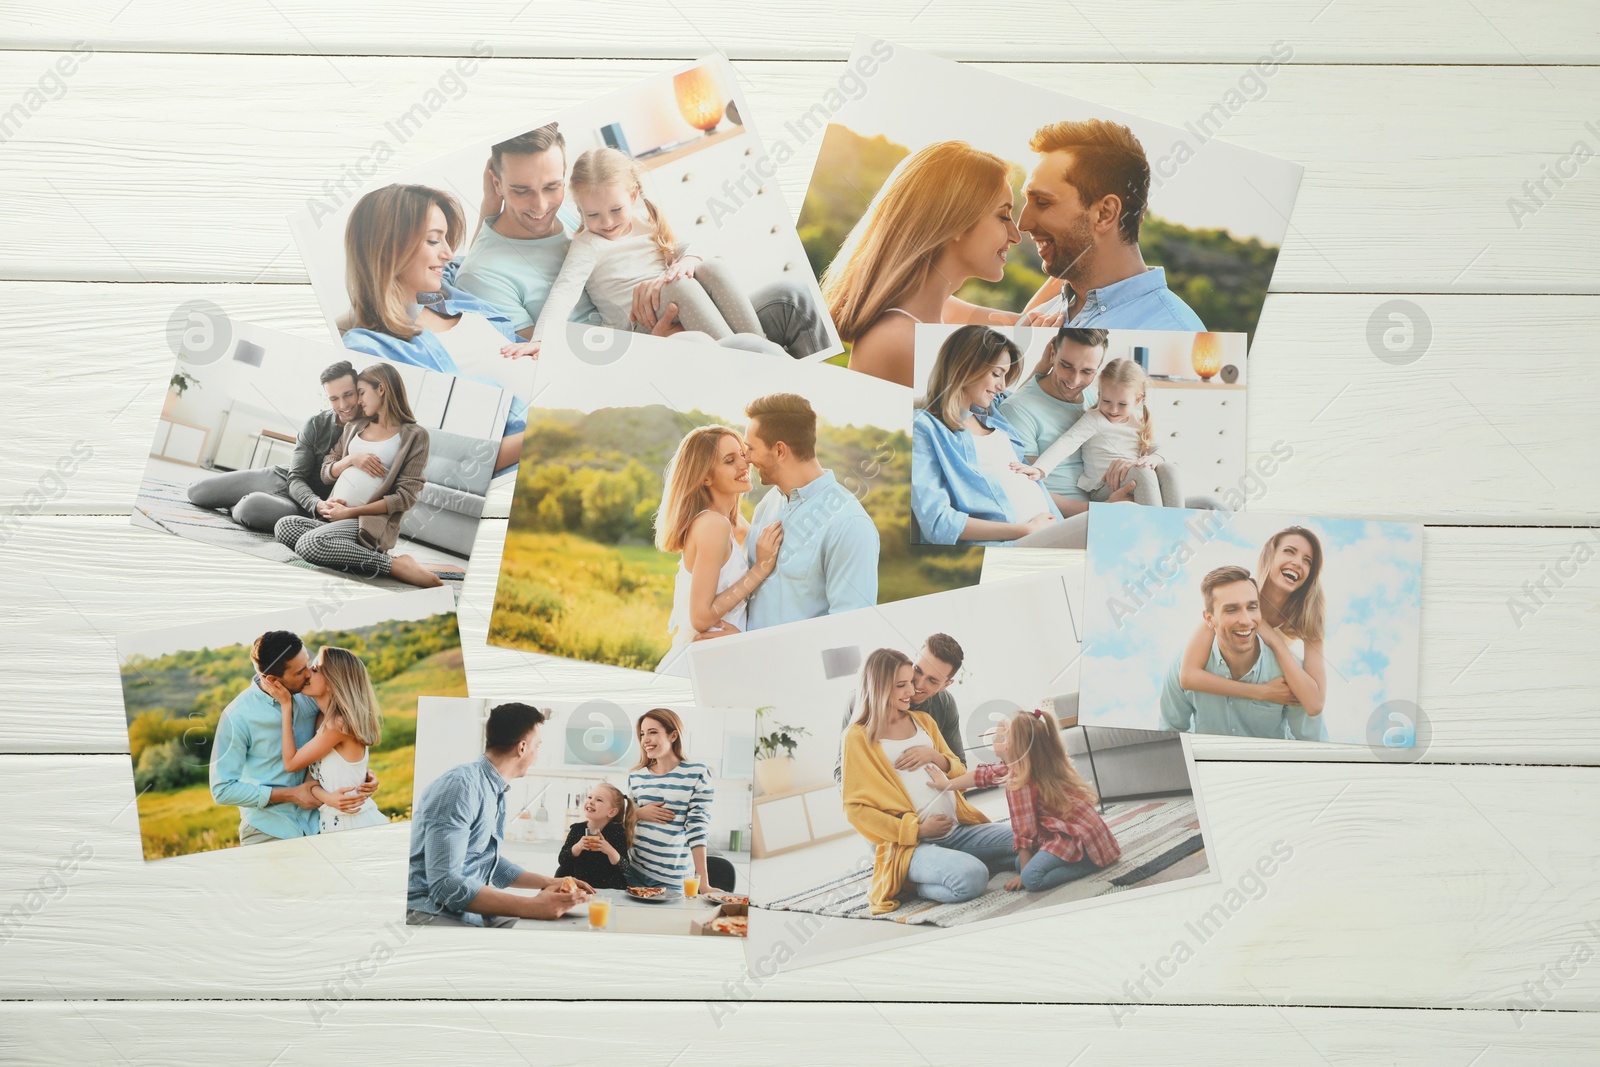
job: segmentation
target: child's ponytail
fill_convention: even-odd
[[[625,840],[627,847],[630,852],[634,845],[637,816],[637,806],[632,797],[622,792],[622,811],[621,815]]]
[[[669,266],[675,261],[676,240],[670,224],[652,201],[642,193],[642,189],[636,181],[636,188],[640,188],[640,197],[646,208],[650,222],[654,230],[653,241],[662,259],[664,267]]]
[[[606,147],[583,152],[575,161],[569,183],[572,188],[601,188],[617,184],[623,185],[632,193],[637,193],[646,208],[653,231],[652,239],[663,261],[663,267],[670,266],[675,260],[675,239],[671,226],[656,205],[643,194],[640,172],[635,162],[619,150]]]

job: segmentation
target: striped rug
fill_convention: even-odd
[[[872,916],[866,898],[871,878],[870,868],[845,875],[762,905],[773,910],[805,912],[835,917],[864,918],[950,927],[996,918],[1027,909],[1054,906],[1197,875],[1208,869],[1193,796],[1107,803],[1104,817],[1122,848],[1120,860],[1095,874],[1039,894],[1002,888],[1013,872],[1002,872],[992,876],[987,893],[962,904],[942,904],[903,894],[900,907],[883,915]]]

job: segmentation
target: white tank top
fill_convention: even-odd
[[[674,632],[673,647],[676,648],[691,642],[697,633],[690,619],[690,599],[693,575],[686,567],[681,557],[675,577],[673,605],[668,626]],[[719,570],[716,589],[719,594],[743,577],[749,568],[744,549],[730,536],[730,552],[727,560]],[[747,600],[741,602],[723,616],[723,621],[744,631],[746,627]]]
[[[1024,523],[1041,513],[1049,510],[1041,483],[1032,481],[1025,475],[1010,468],[1011,463],[1018,461],[1018,457],[1008,435],[999,429],[984,435],[972,434],[980,470],[1000,485],[1010,504],[1015,522]]]
[[[910,770],[895,769],[921,821],[935,814],[944,814],[954,822],[956,818],[955,794],[936,789],[929,780],[924,764]],[[907,749],[916,746],[936,747],[925,730],[918,725],[913,737],[902,740],[880,738],[878,743],[892,766],[897,758]]]
[[[372,476],[353,464],[340,474],[329,494],[329,499],[343,499],[349,507],[359,506],[372,502],[378,494],[378,490],[388,476],[398,451],[401,434],[397,433],[384,441],[368,442],[358,433],[352,436],[348,450],[349,455],[366,453],[375,455],[383,465],[386,473],[382,476]]]

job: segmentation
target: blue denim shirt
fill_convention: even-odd
[[[217,724],[209,770],[211,794],[218,804],[240,807],[241,827],[249,826],[278,839],[318,834],[320,827],[319,809],[304,809],[291,802],[269,803],[271,788],[299,786],[305,779],[306,770],[285,771],[282,746],[282,711],[277,701],[253,683],[227,705]],[[297,748],[309,742],[314,734],[317,706],[311,698],[297,693],[293,698],[293,732]]]
[[[961,541],[961,534],[969,517],[1013,524],[1031,517],[1014,515],[1005,491],[979,468],[971,433],[951,430],[933,413],[918,408],[913,415],[912,504],[923,544],[1007,545],[1010,541]],[[1024,459],[1023,447],[1015,428],[997,411],[972,410],[981,425],[1008,435],[1020,461]],[[1063,517],[1049,493],[1040,485],[1041,507],[1057,520]]]
[[[818,478],[786,495],[773,486],[756,507],[745,542],[746,557],[753,567],[761,529],[774,520],[782,520],[784,536],[775,571],[759,587],[748,602],[747,627],[752,630],[876,605],[878,596],[879,533],[873,521],[854,495],[825,470]]]
[[[1181,655],[1167,672],[1161,695],[1161,724],[1163,729],[1186,732],[1269,738],[1288,738],[1285,705],[1181,689]],[[1237,681],[1254,684],[1266,683],[1284,675],[1273,651],[1257,637],[1259,655],[1254,665]],[[1205,670],[1222,678],[1233,679],[1232,673],[1213,639]]]
[[[442,915],[473,925],[483,925],[482,916],[464,910],[487,884],[503,890],[524,873],[524,869],[500,856],[506,812],[505,794],[509,784],[484,755],[476,761],[451,768],[427,786],[415,806],[411,826],[407,908]]]
[[[343,345],[348,349],[391,360],[503,387],[502,383],[483,377],[463,374],[437,335],[424,329],[411,340],[404,340],[387,333],[355,327],[342,335]],[[511,320],[495,306],[454,287],[446,282],[443,299],[430,302],[426,305],[439,314],[450,317],[467,311],[483,316],[510,344],[522,341],[511,327]],[[527,400],[513,396],[509,414],[503,431],[506,435],[526,430]]]
[[[1142,273],[1112,284],[1087,291],[1080,309],[1067,326],[1076,328],[1129,329],[1145,329],[1175,331],[1205,331],[1205,326],[1185,302],[1166,287],[1164,267],[1151,267]],[[1063,311],[1066,291],[1037,309],[1044,314]]]

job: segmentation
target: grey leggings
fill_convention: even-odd
[[[1158,468],[1136,467],[1131,469],[1130,476],[1134,484],[1134,503],[1146,506],[1159,506],[1179,508],[1184,506],[1176,464],[1163,462]],[[1113,491],[1103,483],[1089,493],[1090,500],[1103,503]]]
[[[267,467],[219,474],[197,480],[188,487],[187,495],[192,504],[209,510],[228,509],[235,522],[248,528],[265,532],[273,531],[278,520],[286,516],[303,514],[298,505],[288,495],[287,480],[281,467]]]
[[[662,306],[674,302],[678,308],[678,320],[686,330],[703,332],[719,341],[736,334],[752,334],[765,337],[756,309],[742,287],[734,279],[731,269],[723,260],[703,260],[695,269],[694,278],[676,280],[664,286],[661,296]]]
[[[391,558],[386,554],[368,548],[359,541],[359,518],[349,518],[331,522],[295,515],[280,519],[273,530],[276,540],[290,548],[302,559],[315,565],[371,577],[390,574]]]

